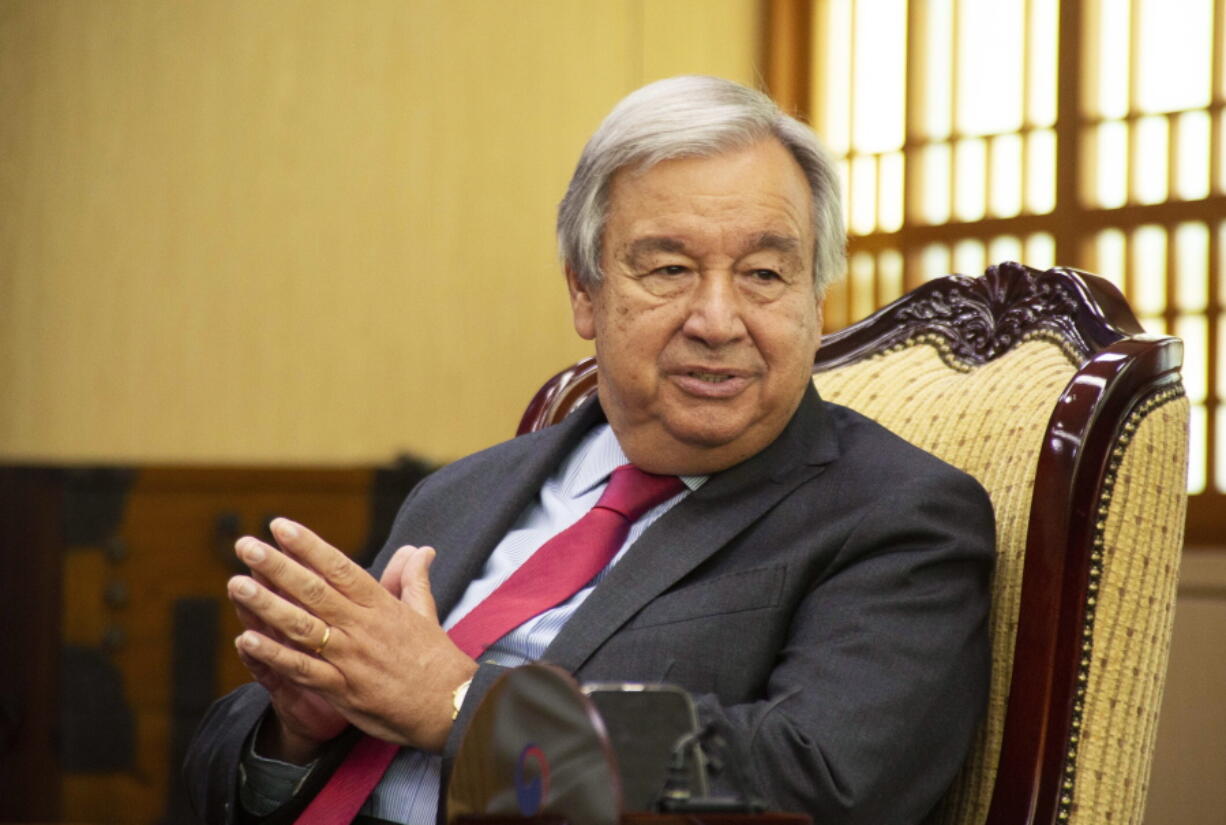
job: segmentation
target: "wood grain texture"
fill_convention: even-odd
[[[61,791],[62,816],[70,820],[118,825],[157,822],[163,817],[172,776],[180,767],[171,760],[175,693],[171,678],[174,603],[183,598],[217,599],[222,620],[214,649],[195,652],[218,662],[217,696],[249,680],[231,645],[242,628],[225,598],[225,582],[238,568],[232,556],[232,533],[217,530],[219,517],[231,517],[237,532],[263,535],[270,516],[285,515],[310,525],[322,536],[350,554],[363,546],[368,537],[371,470],[284,470],[253,468],[222,469],[161,467],[142,469],[128,496],[116,537],[127,550],[123,558],[115,561],[94,546],[68,547],[64,560],[63,642],[101,649],[108,631],[118,632],[122,642],[110,648],[108,658],[122,678],[123,696],[135,719],[135,763],[132,770],[106,773],[64,773]],[[105,587],[118,582],[132,595],[125,605],[108,605],[103,597]]]

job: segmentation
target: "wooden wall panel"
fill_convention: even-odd
[[[0,635],[0,746],[0,821],[52,821],[59,815],[59,752],[54,734],[60,714],[57,699],[61,627],[59,606],[62,592],[59,559],[54,550],[62,543],[57,517],[62,507],[61,486],[57,472],[46,470],[16,470],[0,467],[0,628],[5,629]]]
[[[64,558],[63,643],[99,652],[121,679],[124,702],[134,721],[134,761],[128,769],[95,772],[64,767],[61,810],[65,821],[120,825],[178,820],[167,811],[171,785],[180,767],[173,743],[176,692],[172,680],[174,609],[177,600],[198,599],[214,602],[220,619],[212,649],[184,652],[210,662],[216,674],[215,696],[249,680],[231,645],[241,628],[224,595],[226,579],[238,570],[230,550],[236,533],[264,534],[270,516],[284,515],[306,522],[335,545],[353,554],[365,547],[369,539],[371,470],[297,470],[152,468],[140,470],[123,502],[121,520],[104,544],[67,546]],[[108,592],[127,595],[119,600],[108,599]]]
[[[370,0],[357,4],[309,0],[88,1],[6,0],[0,8],[0,344],[0,458],[47,461],[375,463],[403,451],[442,461],[510,436],[522,407],[545,376],[589,351],[572,330],[552,234],[554,210],[583,142],[616,99],[649,78],[680,72],[710,72],[752,82],[759,15],[752,0],[522,0]]]

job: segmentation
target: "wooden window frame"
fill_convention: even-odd
[[[1103,229],[1117,229],[1128,235],[1141,226],[1158,225],[1172,238],[1177,225],[1187,222],[1202,223],[1208,230],[1208,301],[1203,315],[1207,325],[1206,426],[1206,491],[1190,496],[1185,540],[1190,546],[1226,545],[1226,496],[1216,490],[1226,469],[1214,467],[1220,435],[1216,430],[1219,390],[1217,378],[1218,324],[1222,314],[1221,280],[1222,226],[1226,224],[1226,196],[1221,190],[1225,99],[1223,76],[1226,0],[1214,0],[1211,64],[1213,73],[1212,96],[1206,111],[1210,119],[1210,195],[1201,199],[1105,208],[1086,205],[1079,192],[1083,182],[1074,174],[1056,174],[1054,208],[1048,213],[927,225],[912,223],[906,217],[900,230],[849,237],[848,254],[897,250],[904,258],[903,289],[909,292],[926,280],[918,254],[931,243],[953,246],[969,238],[985,243],[1003,234],[1023,238],[1034,233],[1046,233],[1054,239],[1055,260],[1062,265],[1090,269],[1094,237]],[[765,88],[784,109],[809,122],[813,69],[813,0],[765,0],[762,52]],[[1058,17],[1056,151],[1057,169],[1084,169],[1088,154],[1086,136],[1103,119],[1084,112],[1086,75],[1079,65],[1087,46],[1083,3],[1061,0]],[[908,55],[906,99],[918,99],[922,53],[910,43],[921,29],[919,3],[908,3]],[[916,115],[909,111],[903,152],[909,169],[919,148],[928,143],[915,125]],[[1164,320],[1171,330],[1179,314],[1174,278],[1167,277]],[[1125,294],[1134,294],[1138,273],[1127,259],[1123,279]],[[1178,143],[1171,139],[1168,143],[1168,180],[1173,182]],[[916,175],[906,175],[905,205],[912,204]],[[1175,243],[1167,243],[1167,273],[1175,272]],[[1130,125],[1143,116],[1133,109],[1122,120]]]

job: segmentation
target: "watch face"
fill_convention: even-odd
[[[551,665],[532,664],[510,670],[493,684],[473,713],[461,743],[447,789],[446,818],[449,823],[467,814],[492,814],[516,816],[557,815],[568,821],[585,825],[616,825],[621,815],[621,785],[614,766],[614,756],[594,708],[570,675]]]

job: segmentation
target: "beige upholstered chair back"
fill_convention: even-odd
[[[992,498],[998,521],[998,557],[991,622],[994,664],[989,711],[975,751],[945,802],[940,823],[1137,823],[1141,819],[1167,657],[1185,502],[1187,404],[1177,380],[1179,346],[1173,339],[1129,338],[1139,328],[1114,289],[1099,279],[1072,272],[1039,273],[1006,264],[977,279],[945,279],[931,283],[830,341],[818,360],[815,383],[824,398],[856,409],[979,479]],[[1020,616],[1034,605],[1061,620],[1051,631],[1070,631],[1063,650],[1056,636],[1042,657],[1014,655]],[[1133,364],[1131,377],[1090,367],[1096,357],[1118,366],[1130,357],[1145,361],[1136,348],[1171,349],[1143,378],[1144,363]],[[1066,451],[1060,472],[1077,472],[1056,494],[1056,480],[1047,476],[1054,450]],[[1093,400],[1084,394],[1110,378],[1132,380],[1113,405],[1105,386]],[[1084,449],[1094,439],[1106,444],[1106,466],[1096,468]],[[1009,719],[1008,734],[1025,738],[999,767]],[[1009,703],[1011,689],[1037,694]],[[1045,519],[1059,525],[1055,531],[1034,529]],[[1067,724],[1044,725],[1063,710]],[[1033,592],[1024,606],[1023,581]],[[1091,511],[1078,520],[1076,507]]]
[[[953,822],[985,822],[1004,723],[1003,707],[1008,694],[1030,509],[1038,455],[1053,404],[1076,370],[1056,340],[1037,336],[996,359],[974,367],[961,362],[939,341],[912,340],[877,356],[817,374],[814,380],[823,398],[851,407],[977,478],[989,492],[997,518],[997,564],[990,621],[993,644],[990,712],[981,730],[980,741],[949,804]]]
[[[927,283],[862,322],[827,338],[817,356],[814,381],[823,398],[854,408],[978,478],[992,498],[998,521],[998,556],[991,621],[994,659],[990,704],[975,750],[944,803],[937,821],[951,825],[1140,822],[1164,677],[1183,524],[1187,405],[1178,378],[1182,348],[1176,339],[1145,336],[1117,290],[1101,279],[1063,269],[1042,273],[1005,263],[977,279],[950,277]],[[520,425],[521,433],[557,422],[595,391],[595,365],[589,360],[556,376],[538,393]]]

